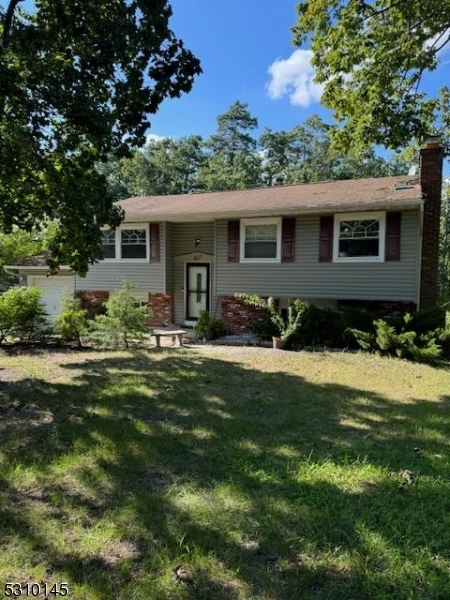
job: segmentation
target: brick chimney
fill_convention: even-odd
[[[440,218],[442,187],[443,153],[440,136],[430,136],[421,150],[420,175],[421,186],[424,203],[422,235],[422,251],[420,297],[420,310],[429,310],[436,306],[438,295],[438,270],[439,248]]]

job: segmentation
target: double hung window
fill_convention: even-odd
[[[149,231],[148,226],[134,225],[127,225],[114,230],[104,230],[102,236],[102,244],[103,256],[105,260],[114,260],[147,261],[149,258]]]
[[[363,214],[347,214],[335,215],[334,256],[334,262],[369,262],[384,261],[385,235],[385,213],[365,213]]]
[[[276,219],[245,219],[241,220],[241,262],[280,262],[281,223],[281,219]]]

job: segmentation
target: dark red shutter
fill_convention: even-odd
[[[296,222],[296,218],[283,218],[282,221],[282,262],[294,262],[295,258],[295,244]]]
[[[385,261],[400,261],[400,249],[401,227],[401,212],[388,212],[386,215],[386,233],[385,256]]]
[[[333,250],[333,233],[334,221],[333,216],[321,216],[320,219],[320,226],[319,249],[319,262],[332,262]]]
[[[237,219],[236,221],[228,221],[228,262],[239,262],[239,249],[240,227],[240,223]]]
[[[160,227],[159,223],[150,223],[150,262],[160,262]]]

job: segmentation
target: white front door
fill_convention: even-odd
[[[186,263],[186,287],[187,291],[186,296],[186,320],[197,320],[201,310],[210,311],[209,298],[210,278],[209,273],[210,269],[210,265],[206,263]]]

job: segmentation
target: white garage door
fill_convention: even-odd
[[[74,278],[70,276],[51,276],[47,277],[29,277],[29,285],[37,286],[43,290],[42,300],[46,308],[47,314],[52,317],[58,314],[60,310],[60,303],[63,296],[74,292]]]

